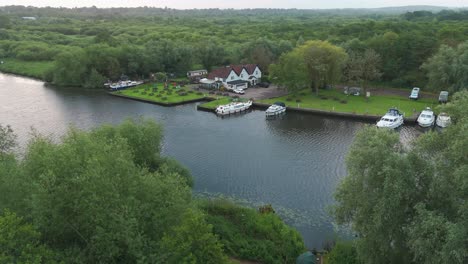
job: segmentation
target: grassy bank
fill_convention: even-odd
[[[204,103],[199,105],[199,107],[209,110],[213,110],[216,109],[217,106],[231,103],[232,99],[233,98],[227,97],[216,97],[220,99],[218,99],[208,102]]]
[[[341,91],[331,90],[321,90],[318,97],[309,90],[304,90],[296,96],[287,95],[282,97],[261,100],[258,102],[271,104],[277,101],[283,101],[287,106],[339,112],[375,115],[382,115],[391,107],[396,107],[405,113],[406,116],[412,116],[415,112],[419,112],[426,107],[435,107],[437,104],[437,100],[433,99],[422,99],[415,101],[402,96],[394,95],[379,95],[371,96],[368,101],[364,96],[346,96]]]
[[[262,213],[253,209],[240,206],[226,200],[199,200],[199,206],[206,214],[206,221],[213,226],[213,232],[220,238],[220,242],[224,245],[225,252],[230,256],[241,259],[257,261],[261,263],[294,263],[297,257],[306,250],[303,241],[299,233],[294,229],[288,226],[273,212],[271,207],[266,206]]]
[[[206,98],[203,93],[194,91],[187,88],[178,88],[170,87],[164,90],[164,85],[161,83],[156,84],[156,89],[154,84],[148,83],[132,88],[116,92],[115,93],[123,95],[134,98],[146,100],[155,102],[161,104],[168,104],[181,103],[194,100]]]
[[[11,73],[35,78],[43,80],[46,72],[50,70],[53,66],[53,61],[25,61],[13,59],[3,59],[4,64],[0,64],[0,71],[7,73]]]

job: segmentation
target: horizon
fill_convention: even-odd
[[[63,8],[84,8],[88,7],[107,8],[136,8],[141,7],[166,8],[183,10],[198,9],[233,9],[237,10],[248,9],[302,9],[306,10],[347,9],[365,9],[386,8],[405,7],[424,6],[448,8],[464,8],[468,7],[468,3],[463,0],[449,0],[445,1],[437,0],[412,0],[408,1],[398,0],[394,1],[384,0],[376,0],[378,1],[366,0],[362,1],[356,0],[344,0],[346,1],[331,0],[324,3],[320,1],[294,0],[287,2],[276,0],[259,0],[253,4],[249,1],[245,0],[239,0],[235,2],[223,0],[211,0],[200,3],[195,1],[179,0],[164,0],[160,1],[144,0],[135,0],[130,2],[119,0],[111,0],[98,2],[91,0],[75,0],[77,1],[65,0],[2,0],[1,7],[10,6],[16,6],[35,7],[40,8],[44,7]]]

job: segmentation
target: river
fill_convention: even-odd
[[[191,170],[195,181],[194,190],[197,196],[224,196],[250,205],[271,204],[284,220],[299,230],[309,248],[321,248],[324,242],[337,236],[350,237],[349,232],[335,229],[326,209],[333,203],[332,194],[341,178],[346,175],[345,164],[345,157],[355,134],[365,123],[356,121],[295,113],[288,113],[281,118],[267,121],[263,111],[254,110],[248,113],[226,118],[221,118],[212,113],[197,111],[196,104],[172,107],[164,107],[111,96],[102,91],[88,91],[50,87],[39,81],[0,73],[0,124],[10,124],[18,136],[20,148],[25,146],[32,130],[49,135],[58,140],[66,132],[69,124],[86,130],[104,123],[117,124],[126,118],[144,116],[155,120],[164,126],[163,154],[173,157]],[[412,140],[419,132],[414,127],[404,126],[399,132],[403,140]]]

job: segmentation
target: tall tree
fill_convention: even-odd
[[[343,49],[324,41],[309,41],[298,48],[304,59],[310,83],[318,96],[318,88],[327,84],[332,84],[340,79],[342,73],[342,69],[347,58],[347,55]]]
[[[208,71],[212,69],[210,68],[217,65],[221,65],[224,61],[226,51],[225,50],[221,45],[217,43],[213,40],[209,40],[207,41],[202,43],[198,45],[197,50],[198,56],[201,63]]]
[[[283,54],[280,58],[277,64],[272,64],[270,67],[270,80],[282,86],[286,87],[289,92],[293,94],[297,93],[308,86],[310,82],[308,78],[306,66],[301,53],[297,50],[291,52]]]
[[[436,91],[444,90],[448,89],[452,91],[457,91],[468,88],[468,75],[466,74],[468,67],[468,41],[464,42],[454,48],[444,45],[442,45],[437,53],[426,61],[422,66],[422,69],[426,70],[429,81],[428,85],[432,89]]]
[[[364,94],[366,94],[367,85],[371,81],[378,80],[382,74],[379,69],[381,61],[380,55],[371,49],[367,49],[364,53],[351,53],[347,61],[345,69],[345,73],[347,81],[360,85],[364,90]]]

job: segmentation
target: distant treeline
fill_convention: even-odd
[[[438,7],[410,7],[379,9],[304,10],[259,9],[231,10],[208,9],[202,10],[181,10],[143,7],[139,8],[112,8],[108,9],[88,8],[40,8],[16,6],[0,7],[0,58],[24,61],[51,61],[56,65],[49,70],[44,70],[43,79],[62,85],[97,87],[106,79],[117,79],[123,74],[136,78],[148,78],[150,73],[167,72],[182,76],[188,70],[238,63],[256,63],[268,74],[270,64],[277,62],[280,55],[289,51],[308,40],[323,40],[344,48],[347,53],[361,53],[369,48],[374,50],[381,56],[381,82],[395,86],[425,86],[428,81],[427,73],[419,67],[444,45],[455,47],[468,39],[468,10],[442,10]],[[21,17],[35,17],[36,20],[25,19]]]

